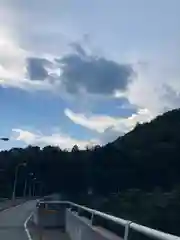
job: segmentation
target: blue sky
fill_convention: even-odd
[[[87,1],[81,0],[53,0],[49,1],[35,0],[0,0],[0,105],[1,113],[0,126],[1,124],[0,135],[10,137],[10,142],[0,142],[0,149],[8,149],[12,147],[24,147],[30,144],[42,147],[46,145],[57,145],[61,147],[70,149],[75,144],[82,148],[96,144],[104,144],[131,130],[139,122],[146,122],[167,110],[179,107],[180,99],[180,70],[179,66],[180,58],[180,0],[112,0]]]

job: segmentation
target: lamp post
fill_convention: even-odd
[[[15,177],[13,187],[12,197],[12,201],[14,201],[16,196],[15,197],[16,193],[16,189],[17,181],[19,168],[22,167],[20,166],[24,167],[28,164],[25,163],[21,163],[17,165],[15,171]]]

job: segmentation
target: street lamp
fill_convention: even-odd
[[[15,171],[15,177],[13,187],[12,197],[12,201],[16,200],[15,199],[16,190],[17,180],[19,168],[22,167],[20,166],[24,167],[28,164],[25,163],[21,163],[17,165]]]

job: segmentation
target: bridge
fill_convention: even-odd
[[[31,200],[12,207],[12,206],[6,209],[1,210],[0,215],[0,239],[4,240],[123,240],[144,240],[148,239],[167,240],[180,240],[180,237],[166,233],[126,220],[83,206],[67,201],[55,201]]]

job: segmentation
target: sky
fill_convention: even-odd
[[[118,137],[133,129],[137,123],[147,122],[165,111],[179,107],[180,103],[180,0],[93,0],[89,1],[79,0],[30,0],[0,0],[0,110],[1,114],[0,123],[0,136],[10,138],[9,142],[0,142],[0,150],[16,147],[25,147],[29,145],[36,145],[42,147],[49,145],[59,146],[63,149],[71,149],[76,143],[81,149],[98,144],[103,145],[114,140]]]

